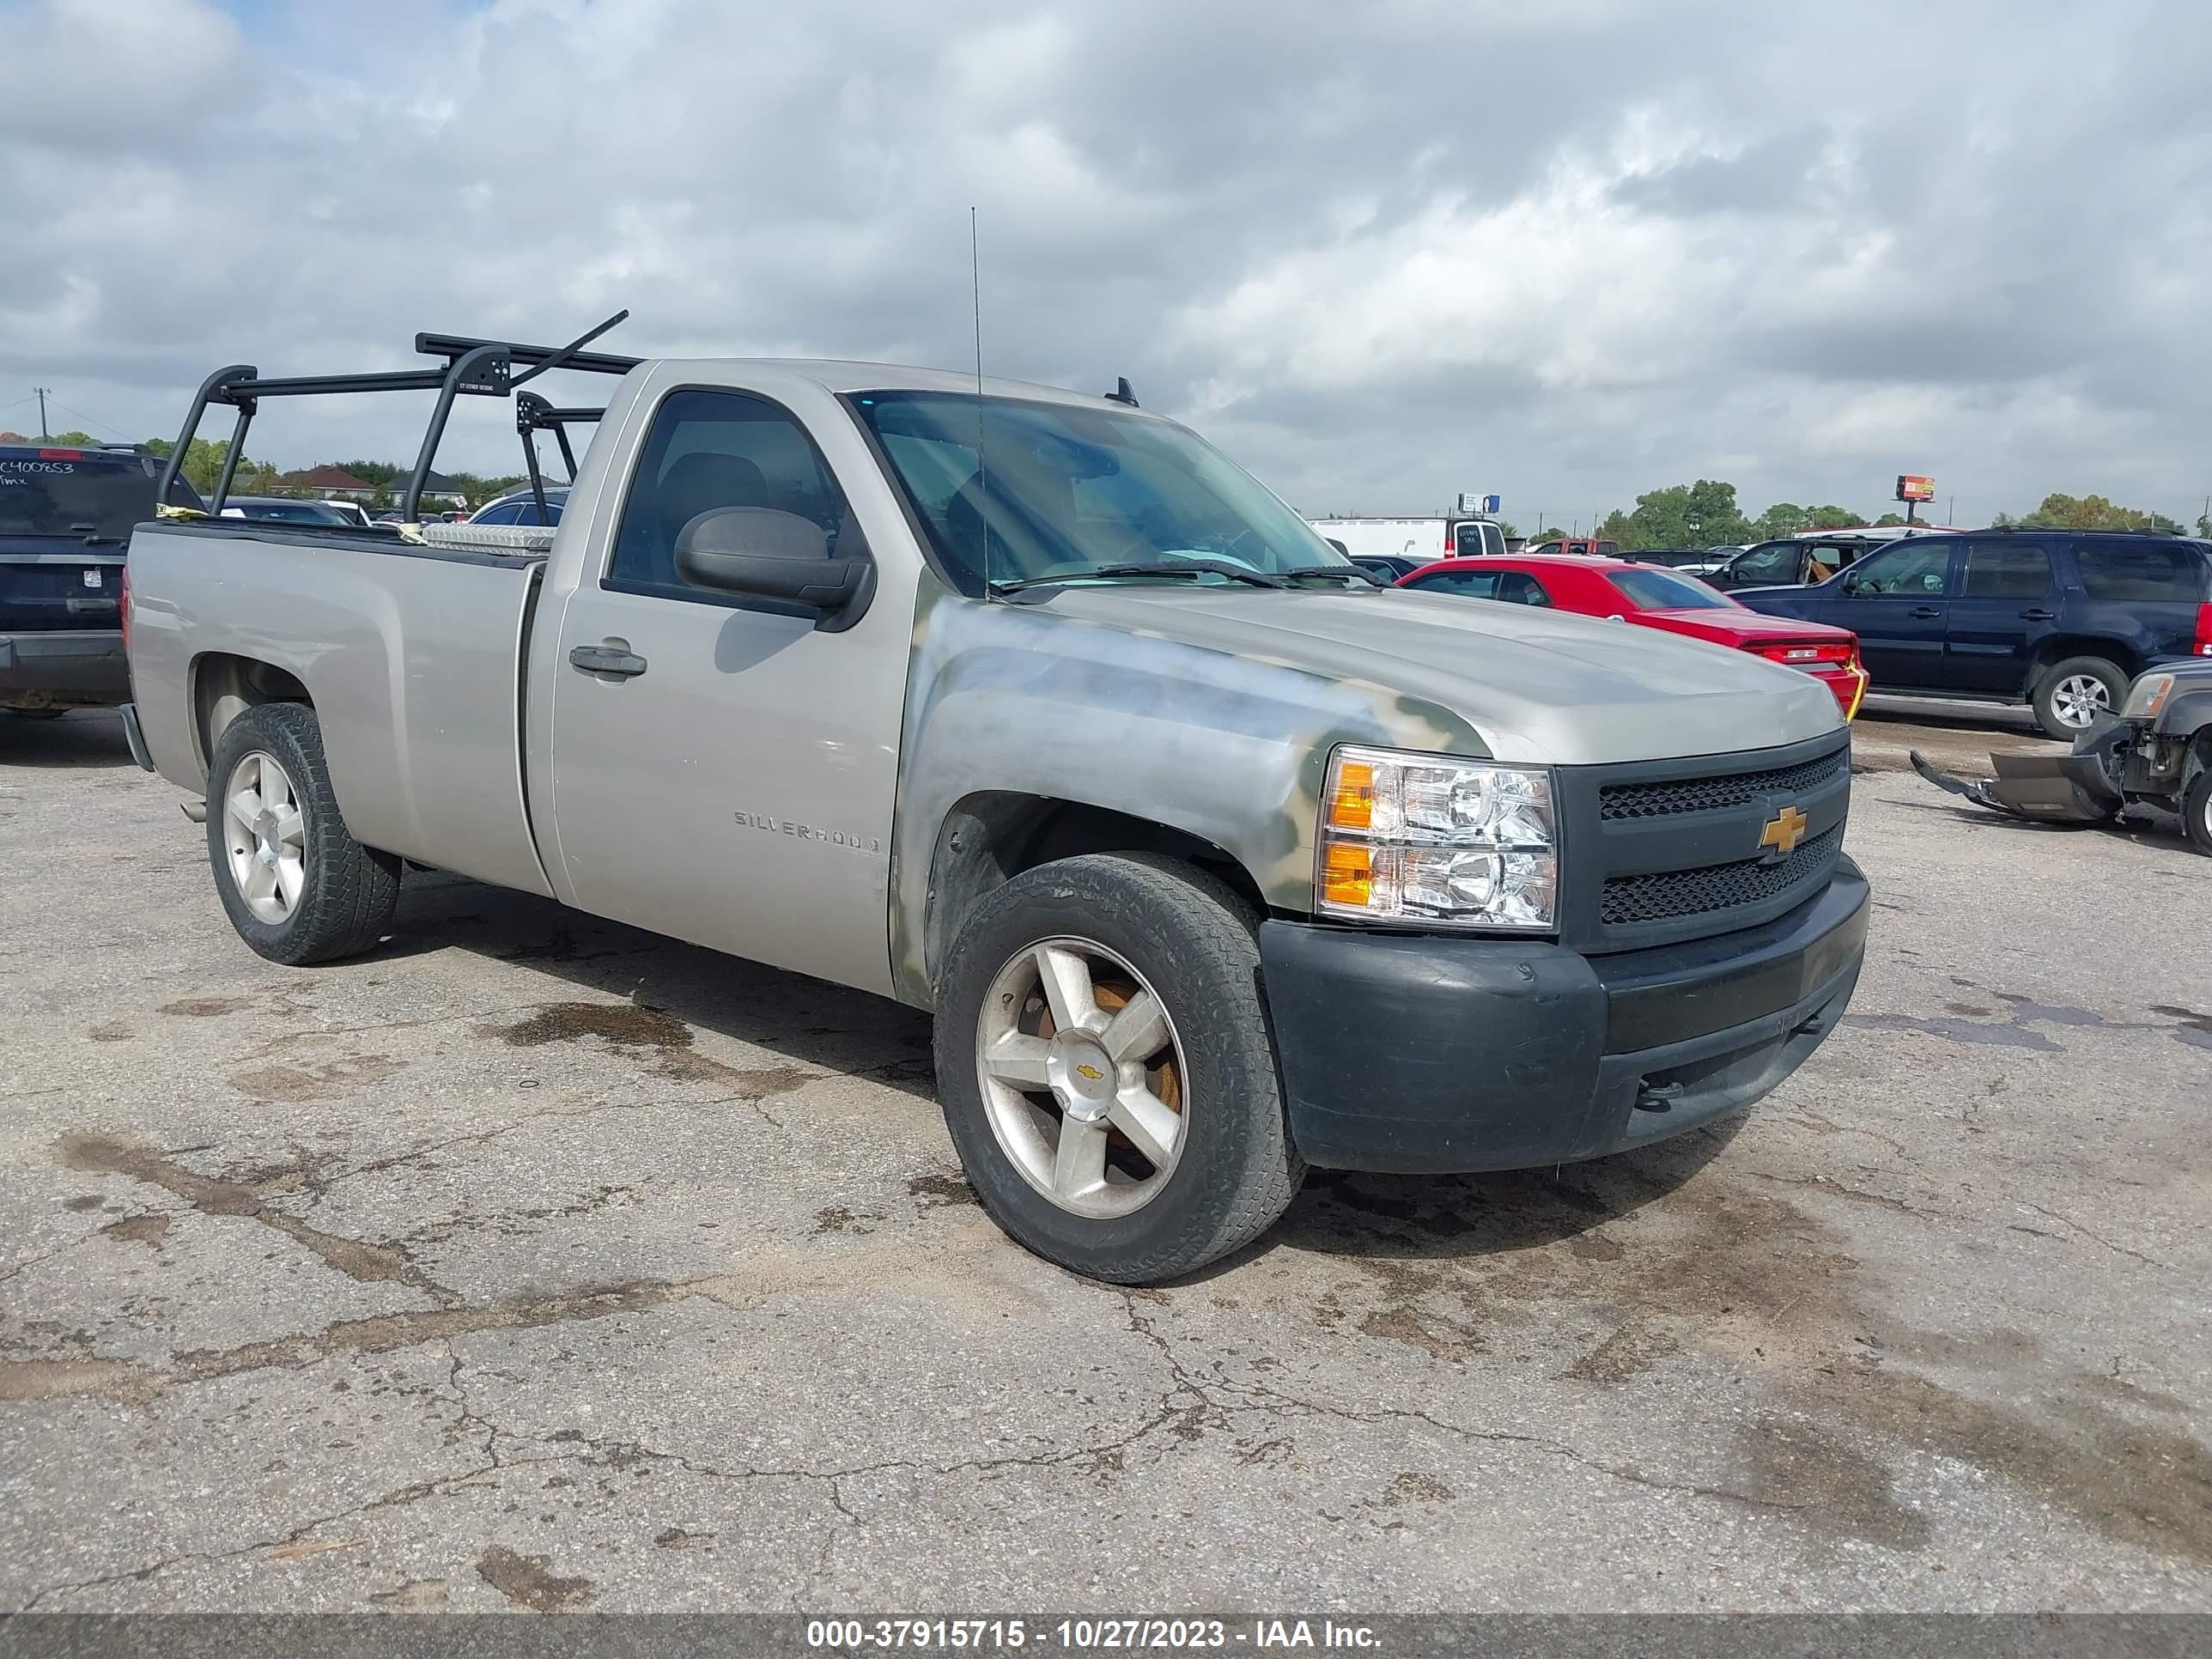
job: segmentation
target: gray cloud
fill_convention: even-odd
[[[817,353],[964,365],[969,351],[967,208],[981,219],[985,349],[993,371],[1089,386],[1128,374],[1148,404],[1189,417],[1295,501],[1320,510],[1430,508],[1462,488],[1503,489],[1511,517],[1577,517],[1678,478],[1731,477],[1749,500],[1836,500],[1874,512],[1895,471],[1932,470],[1976,516],[2059,489],[2097,489],[2188,517],[2209,486],[2196,441],[2212,398],[2202,275],[2212,262],[2212,116],[2203,106],[2212,23],[2158,1],[1830,6],[1522,0],[1039,7],[732,4],[703,0],[398,0],[372,8],[199,0],[0,0],[0,406],[35,381],[130,434],[170,429],[208,368],[246,360],[271,374],[398,362],[417,327],[559,338],[624,305],[629,351]],[[416,411],[398,400],[265,413],[258,447],[283,463],[410,450]],[[489,420],[455,431],[452,463],[505,467],[511,440]]]

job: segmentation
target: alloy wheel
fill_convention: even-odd
[[[305,884],[305,823],[296,789],[285,769],[270,755],[255,750],[243,757],[233,769],[223,798],[225,842],[231,874],[240,896],[255,918],[275,926],[287,921],[298,905]]]
[[[2089,674],[2069,675],[2058,682],[2052,693],[2052,708],[2060,723],[2073,730],[2085,730],[2099,715],[2110,712],[2112,702],[2110,690],[2101,680]]]
[[[1187,1069],[1181,1042],[1164,1003],[1131,963],[1095,941],[1062,936],[1029,945],[1001,966],[983,1000],[976,1032],[975,1058],[986,1114],[999,1146],[1029,1184],[1065,1211],[1097,1219],[1127,1215],[1149,1203],[1164,1189],[1188,1141]]]

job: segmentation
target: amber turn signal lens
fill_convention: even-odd
[[[1363,908],[1371,905],[1373,878],[1372,850],[1357,844],[1337,843],[1325,848],[1323,872],[1323,896],[1329,903]]]
[[[1370,763],[1344,761],[1336,769],[1334,785],[1328,806],[1328,823],[1333,828],[1342,830],[1366,830],[1371,828],[1375,791],[1375,768]]]

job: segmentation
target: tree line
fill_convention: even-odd
[[[351,460],[335,463],[342,469],[374,487],[375,494],[363,505],[373,511],[398,507],[404,491],[399,486],[410,469],[388,462]],[[229,441],[194,438],[189,447],[182,470],[184,477],[204,495],[212,493],[229,452]],[[526,483],[525,476],[489,477],[462,471],[444,471],[440,475],[474,507]],[[281,495],[287,493],[279,468],[242,453],[232,483],[233,492],[244,495]],[[144,447],[157,458],[166,461],[176,448],[173,439],[148,439]],[[66,447],[94,447],[94,441],[82,432],[56,434],[51,441]]]
[[[1638,496],[1633,511],[1612,510],[1589,534],[1617,542],[1624,550],[1713,547],[1785,538],[1808,530],[1902,526],[1907,520],[1893,511],[1871,521],[1850,509],[1832,504],[1802,506],[1787,501],[1772,504],[1756,518],[1747,515],[1738,504],[1735,486],[1724,481],[1702,480],[1651,490]],[[2188,534],[2179,521],[2162,514],[2119,506],[2100,494],[2079,496],[2053,492],[2026,514],[1997,514],[1990,522],[1998,527],[2128,531],[2175,536]],[[2212,538],[2212,512],[2197,520],[2196,534]],[[1538,532],[1534,542],[1562,538],[1570,533],[1554,526]]]
[[[1701,479],[1643,493],[1631,512],[1613,508],[1589,534],[1618,543],[1623,550],[1704,548],[1782,538],[1810,530],[1896,526],[1907,520],[1890,511],[1872,520],[1841,506],[1774,502],[1754,519],[1740,508],[1734,483]],[[2118,531],[2173,536],[2188,534],[2180,522],[2163,514],[2120,506],[2101,495],[2074,495],[2054,491],[2027,514],[1997,514],[1990,522],[1996,527]],[[371,509],[397,507],[407,468],[395,464],[357,459],[336,465],[377,489]],[[183,475],[204,495],[212,491],[228,453],[228,441],[194,438],[187,453]],[[525,475],[488,477],[457,471],[442,474],[473,507],[524,484]],[[252,495],[282,494],[281,473],[274,465],[242,456],[232,484],[234,492]],[[50,441],[63,447],[96,447],[97,441],[82,431],[55,434]],[[1530,543],[1564,538],[1573,533],[1553,524],[1529,537]],[[164,460],[174,449],[173,440],[151,439],[144,447]],[[2195,534],[2212,539],[2212,511],[2196,520]],[[1510,522],[1501,526],[1510,538],[1520,534]]]

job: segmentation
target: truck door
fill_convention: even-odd
[[[1454,526],[1453,556],[1462,557],[1504,555],[1504,548],[1502,529],[1496,524],[1483,520],[1463,520]]]
[[[627,481],[609,479],[610,501],[592,515],[596,542],[561,611],[556,650],[537,659],[553,677],[550,762],[557,886],[575,906],[702,945],[869,990],[889,991],[888,877],[898,740],[912,615],[910,580],[895,596],[888,581],[858,624],[843,632],[817,630],[815,617],[788,605],[702,589],[678,575],[673,557],[677,533],[696,515],[727,507],[770,507],[819,525],[840,556],[869,557],[844,490],[808,428],[781,404],[744,391],[676,386],[659,392]]]
[[[1903,542],[1857,560],[1835,581],[1836,599],[1821,607],[1817,619],[1850,629],[1858,635],[1863,659],[1875,689],[1937,690],[1943,686],[1946,620],[1955,584],[1954,538],[1930,538]]]
[[[1946,684],[1956,690],[2019,696],[2025,689],[2035,646],[2051,633],[2058,609],[2048,546],[2033,538],[1975,538],[1964,548],[1964,576],[1959,596],[1949,602],[1946,636]]]

